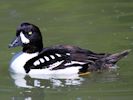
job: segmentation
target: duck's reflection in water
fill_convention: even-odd
[[[14,95],[12,96],[12,100],[38,100],[39,97],[39,100],[45,100],[43,99],[53,100],[55,97],[59,99],[58,100],[62,97],[64,97],[65,96],[61,94],[63,93],[64,94],[68,92],[70,94],[75,92],[75,91],[78,93],[73,94],[75,99],[76,100],[77,100],[77,97],[82,99],[83,97],[76,94],[80,94],[79,93],[83,95],[84,93],[84,91],[88,91],[89,94],[87,94],[91,96],[89,97],[93,97],[95,95],[90,95],[98,92],[97,89],[101,89],[101,87],[97,88],[96,88],[98,84],[99,87],[99,83],[101,84],[112,83],[112,85],[114,81],[118,81],[119,79],[119,74],[116,72],[107,72],[109,71],[102,73],[92,73],[91,75],[87,75],[83,77],[84,76],[80,77],[79,75],[50,75],[34,75],[27,76],[29,75],[16,74],[10,73],[14,83],[18,87],[20,87],[18,91],[18,88],[17,89],[18,92]],[[66,96],[66,99],[63,100],[68,100],[69,96]],[[16,87],[15,90],[16,92]],[[76,90],[81,90],[79,91]]]
[[[28,75],[18,74],[10,73],[12,79],[13,79],[16,86],[26,88],[37,88],[35,87],[44,88],[51,88],[62,87],[74,85],[81,85],[84,80],[84,78],[79,76],[78,74],[70,75]]]

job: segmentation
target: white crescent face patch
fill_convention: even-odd
[[[30,40],[27,38],[25,36],[22,31],[20,34],[20,36],[22,43],[26,44],[30,43]]]

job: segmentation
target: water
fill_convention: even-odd
[[[0,20],[1,24],[0,31],[0,69],[0,98],[3,100],[66,100],[127,100],[125,99],[132,100],[133,98],[133,79],[132,81],[133,73],[133,60],[132,51],[128,57],[122,60],[117,64],[120,68],[114,71],[107,71],[100,73],[92,73],[88,75],[84,76],[76,76],[66,79],[45,77],[45,79],[39,79],[36,77],[18,75],[15,78],[8,70],[9,63],[13,54],[21,50],[21,48],[12,49],[8,49],[8,45],[15,35],[15,31],[17,26],[22,22],[28,21],[35,24],[39,26],[43,34],[44,44],[45,46],[49,46],[57,44],[68,44],[75,45],[92,50],[98,52],[109,52],[113,53],[127,49],[133,49],[133,25],[132,21],[133,15],[132,11],[133,7],[133,3],[132,0],[83,0],[34,0],[24,0],[20,1],[16,0],[0,0]]]

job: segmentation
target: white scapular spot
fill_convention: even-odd
[[[44,59],[47,61],[51,60],[48,58],[50,57],[45,56],[44,55]]]
[[[25,36],[22,31],[20,34],[20,36],[22,43],[26,44],[30,43],[30,40],[27,38]]]
[[[44,63],[46,61],[42,58],[39,59],[41,63]]]
[[[55,56],[51,55],[49,56],[53,59],[55,59]]]
[[[40,65],[40,64],[39,60],[36,61],[32,64],[35,66]]]
[[[66,53],[66,55],[70,55],[70,53]]]
[[[61,55],[57,53],[55,55],[59,57],[61,57]]]

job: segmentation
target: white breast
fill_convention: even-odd
[[[11,61],[9,70],[14,73],[18,73],[25,74],[25,72],[24,68],[23,68],[27,61],[34,57],[38,55],[38,53],[36,53],[30,54],[21,52],[19,53],[14,55],[14,56]]]

